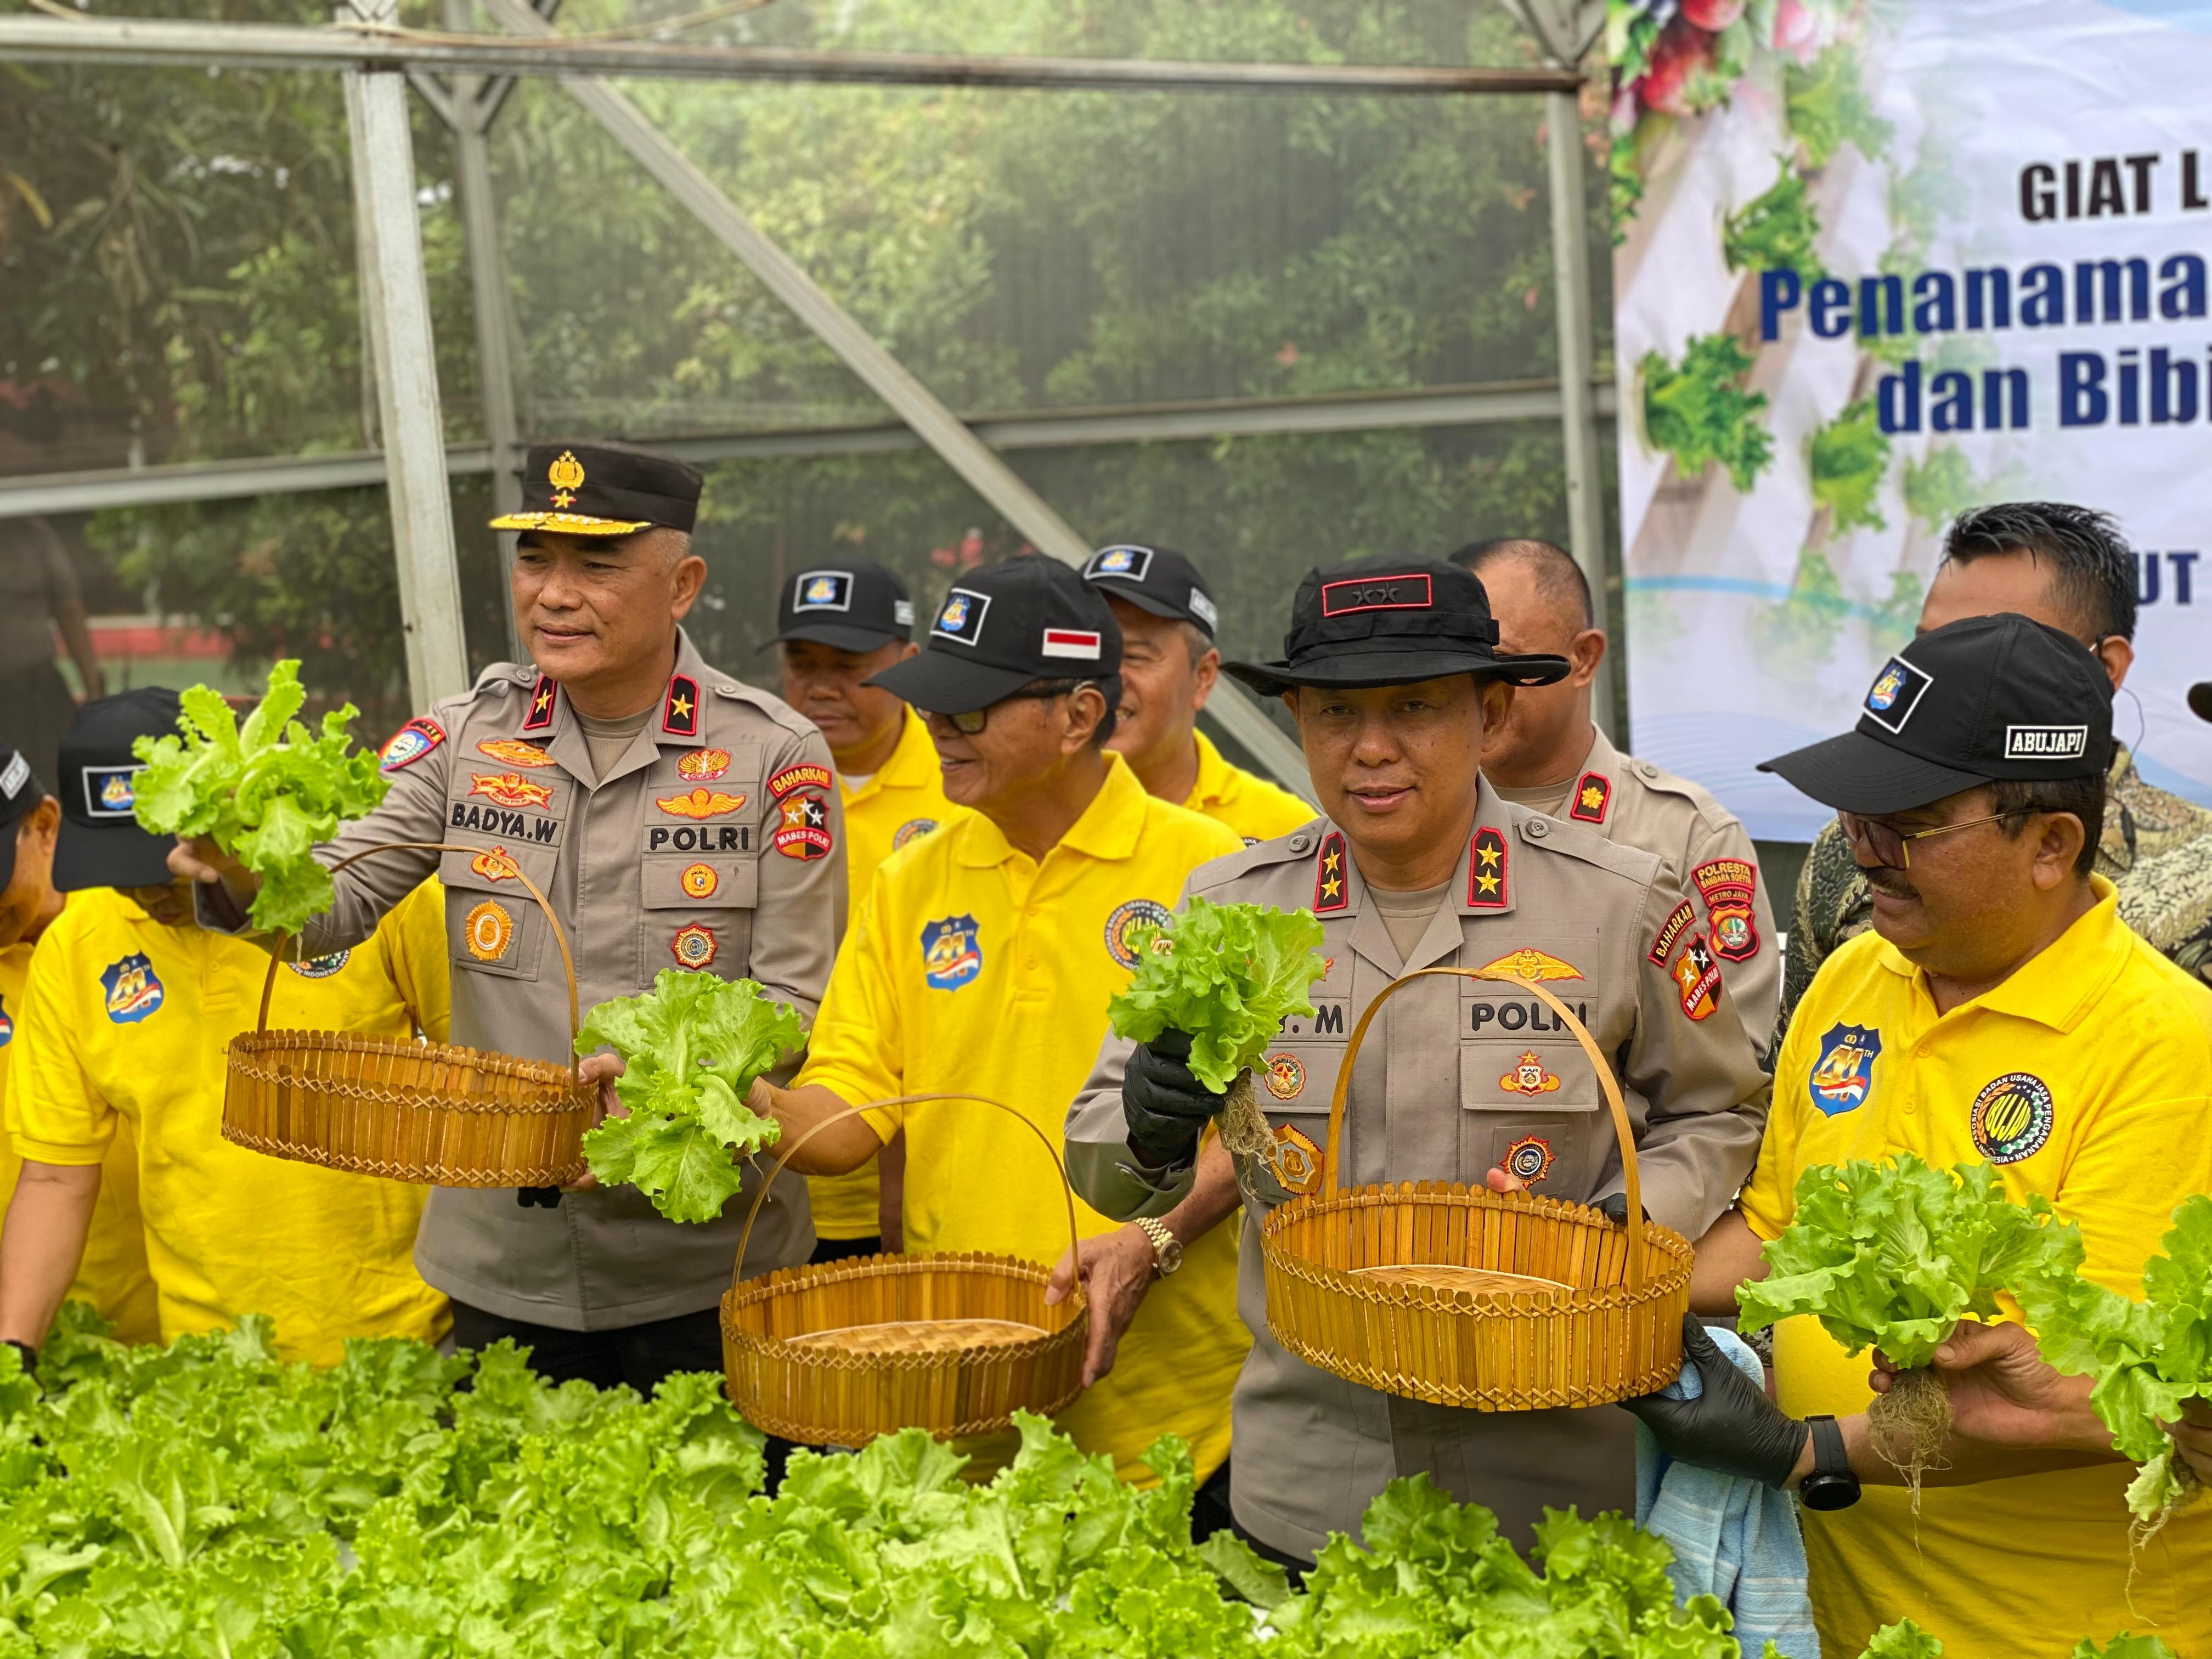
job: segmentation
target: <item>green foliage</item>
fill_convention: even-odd
[[[2174,1211],[2160,1256],[2151,1257],[2143,1272],[2144,1298],[2138,1302],[2079,1277],[2031,1285],[2020,1297],[2046,1360],[2063,1373],[2096,1377],[2091,1406],[2114,1437],[2114,1447],[2144,1468],[2128,1492],[2131,1511],[2145,1520],[2158,1516],[2185,1495],[2172,1441],[2160,1425],[2178,1419],[2183,1401],[2212,1397],[2212,1196],[2192,1195]]]
[[[2172,1651],[2156,1636],[2139,1636],[2123,1632],[2101,1646],[2091,1638],[2083,1638],[2073,1650],[2069,1659],[2176,1659]]]
[[[1770,1275],[1738,1288],[1742,1329],[1753,1331],[1794,1315],[1815,1315],[1829,1334],[1852,1353],[1875,1346],[1904,1370],[1924,1368],[1962,1317],[1997,1318],[1996,1291],[2025,1296],[2031,1286],[2072,1274],[2084,1257],[2078,1225],[2056,1223],[2049,1201],[2033,1194],[2025,1206],[2009,1201],[1993,1168],[1969,1163],[1946,1172],[1903,1152],[1886,1164],[1863,1160],[1808,1168],[1797,1182],[1792,1224],[1763,1249]]]
[[[1902,478],[1902,494],[1909,513],[1930,533],[1940,533],[1954,518],[1978,502],[1980,496],[1972,469],[1962,451],[1954,445],[1932,450],[1923,461],[1907,461]]]
[[[1838,634],[1850,617],[1851,608],[1831,561],[1818,545],[1802,550],[1789,594],[1782,601],[1762,609],[1754,617],[1752,635],[1769,672],[1789,678],[1807,678],[1832,655]]]
[[[1848,43],[1838,43],[1823,51],[1810,66],[1785,64],[1786,114],[1790,130],[1799,141],[1808,168],[1825,168],[1844,143],[1851,142],[1869,159],[1881,158],[1891,134],[1890,124],[1877,115],[1861,83],[1858,50]]]
[[[1831,508],[1832,528],[1838,532],[1858,526],[1877,530],[1887,527],[1875,500],[1888,465],[1893,441],[1880,430],[1875,408],[1871,399],[1862,399],[1848,404],[1833,421],[1822,427],[1810,440],[1808,461],[1814,502]]]
[[[593,1174],[605,1184],[632,1184],[647,1193],[661,1214],[679,1222],[714,1220],[742,1185],[741,1159],[779,1138],[780,1125],[755,1115],[744,1103],[752,1083],[804,1042],[804,1024],[793,1008],[770,1001],[757,981],[726,981],[704,973],[664,968],[650,993],[598,1004],[583,1021],[574,1044],[580,1054],[611,1046],[624,1060],[625,1070],[615,1086],[626,1114],[611,1116],[586,1134],[583,1144]]]
[[[1364,1550],[1334,1537],[1301,1593],[1231,1535],[1191,1544],[1195,1473],[1186,1447],[1165,1436],[1146,1454],[1156,1486],[1128,1486],[1039,1418],[1019,1414],[1020,1453],[986,1486],[963,1480],[964,1458],[917,1428],[883,1437],[854,1455],[794,1452],[776,1497],[761,1497],[763,1438],[723,1402],[719,1376],[678,1375],[644,1401],[629,1389],[547,1384],[510,1342],[450,1358],[410,1340],[357,1340],[329,1370],[278,1363],[265,1319],[161,1348],[125,1348],[73,1308],[41,1360],[44,1398],[0,1356],[0,1654],[275,1659],[328,1655],[760,1659],[1408,1659],[1448,1650],[1552,1659],[1736,1659],[1725,1613],[1710,1597],[1674,1607],[1668,1546],[1619,1517],[1551,1512],[1539,1528],[1540,1573],[1501,1538],[1489,1510],[1451,1504],[1423,1476],[1389,1484],[1366,1511]]]
[[[1771,441],[1759,416],[1769,401],[1764,394],[1741,389],[1753,364],[1753,354],[1734,336],[1723,332],[1692,337],[1679,368],[1654,349],[1639,362],[1645,434],[1655,447],[1672,454],[1684,478],[1698,477],[1710,462],[1719,461],[1739,492],[1747,491],[1771,459]]]
[[[1940,1659],[1943,1644],[1908,1619],[1877,1629],[1860,1659]]]
[[[1915,635],[1924,597],[1923,580],[1913,571],[1900,569],[1892,573],[1890,592],[1869,618],[1870,641],[1877,656],[1885,657],[1901,649]]]
[[[1808,284],[1826,274],[1814,247],[1820,229],[1818,214],[1808,197],[1806,179],[1784,157],[1778,181],[1759,197],[1725,218],[1722,248],[1730,270],[1790,270]]]
[[[1241,1071],[1257,1063],[1286,1015],[1312,1015],[1307,992],[1325,969],[1317,953],[1324,931],[1312,913],[1242,903],[1222,905],[1193,896],[1184,913],[1163,927],[1139,926],[1132,929],[1129,944],[1138,955],[1138,966],[1129,982],[1109,1001],[1109,1019],[1118,1036],[1146,1042],[1170,1029],[1192,1037],[1191,1071],[1210,1088],[1224,1092]]]
[[[345,729],[358,712],[351,704],[325,714],[318,734],[295,718],[307,700],[294,659],[271,667],[265,696],[241,726],[221,694],[203,684],[181,693],[180,736],[138,737],[133,752],[146,764],[136,777],[136,819],[152,834],[211,838],[263,879],[249,919],[265,932],[295,933],[334,900],[332,878],[313,856],[313,845],[332,836],[342,822],[364,816],[381,800],[387,787],[373,752],[352,749]]]

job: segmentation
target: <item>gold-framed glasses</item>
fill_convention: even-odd
[[[1880,866],[1899,869],[1909,868],[1909,842],[2005,819],[2033,809],[2015,809],[1919,830],[1903,830],[1885,820],[1839,811],[1838,821],[1845,836],[1854,848],[1864,848]]]

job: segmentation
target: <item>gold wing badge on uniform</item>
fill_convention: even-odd
[[[1481,971],[1509,974],[1528,981],[1577,981],[1584,978],[1580,970],[1569,962],[1535,947],[1525,945],[1483,964]]]

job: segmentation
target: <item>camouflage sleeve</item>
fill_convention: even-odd
[[[1810,985],[1822,963],[1844,942],[1871,925],[1870,896],[1838,824],[1832,820],[1823,828],[1811,847],[1798,880],[1785,958],[1780,1012],[1769,1052],[1778,1054],[1795,1008]]]
[[[2212,985],[2212,833],[2195,837],[2136,865],[2118,879],[2119,916],[2159,951],[2203,982]]]

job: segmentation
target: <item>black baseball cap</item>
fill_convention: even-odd
[[[587,536],[623,536],[657,526],[690,533],[696,523],[704,477],[698,470],[665,455],[624,444],[576,442],[532,445],[523,468],[521,509],[489,520],[491,529],[518,531],[536,529]]]
[[[2112,690],[2100,662],[2076,638],[2019,614],[1967,617],[1919,635],[1882,666],[1863,700],[1855,730],[1762,763],[1757,769],[1775,773],[1814,800],[1839,811],[1870,815],[1908,811],[1984,783],[2078,778],[2102,774],[2111,755]]]
[[[83,703],[59,744],[58,791],[63,812],[53,868],[53,884],[58,890],[166,885],[174,878],[166,861],[174,837],[152,835],[139,827],[134,817],[137,774],[143,768],[132,751],[135,738],[175,734],[181,707],[175,690],[148,686]]]
[[[1082,569],[1083,579],[1112,597],[1118,598],[1153,616],[1191,623],[1212,639],[1217,629],[1218,612],[1208,586],[1188,558],[1173,549],[1139,543],[1118,543],[1096,550]]]
[[[1431,560],[1376,556],[1308,571],[1297,591],[1283,660],[1267,664],[1225,663],[1226,671],[1265,696],[1299,685],[1355,688],[1405,684],[1467,672],[1523,685],[1547,685],[1565,677],[1571,666],[1563,656],[1498,653],[1498,630],[1480,580],[1462,567]]]
[[[780,603],[778,641],[806,640],[849,652],[871,652],[890,642],[910,640],[915,611],[905,581],[885,566],[870,560],[838,560],[801,571],[786,582]]]
[[[935,613],[922,652],[872,677],[867,684],[882,687],[922,710],[950,716],[985,708],[1039,679],[1080,678],[1099,681],[1110,708],[1118,702],[1122,641],[1119,627],[1103,596],[1073,569],[1049,557],[1032,554],[972,571],[951,589]]]
[[[46,792],[25,757],[19,750],[0,744],[0,892],[13,884],[17,824],[45,799]]]
[[[2193,684],[2187,694],[2188,706],[2199,719],[2212,723],[2212,680]]]

